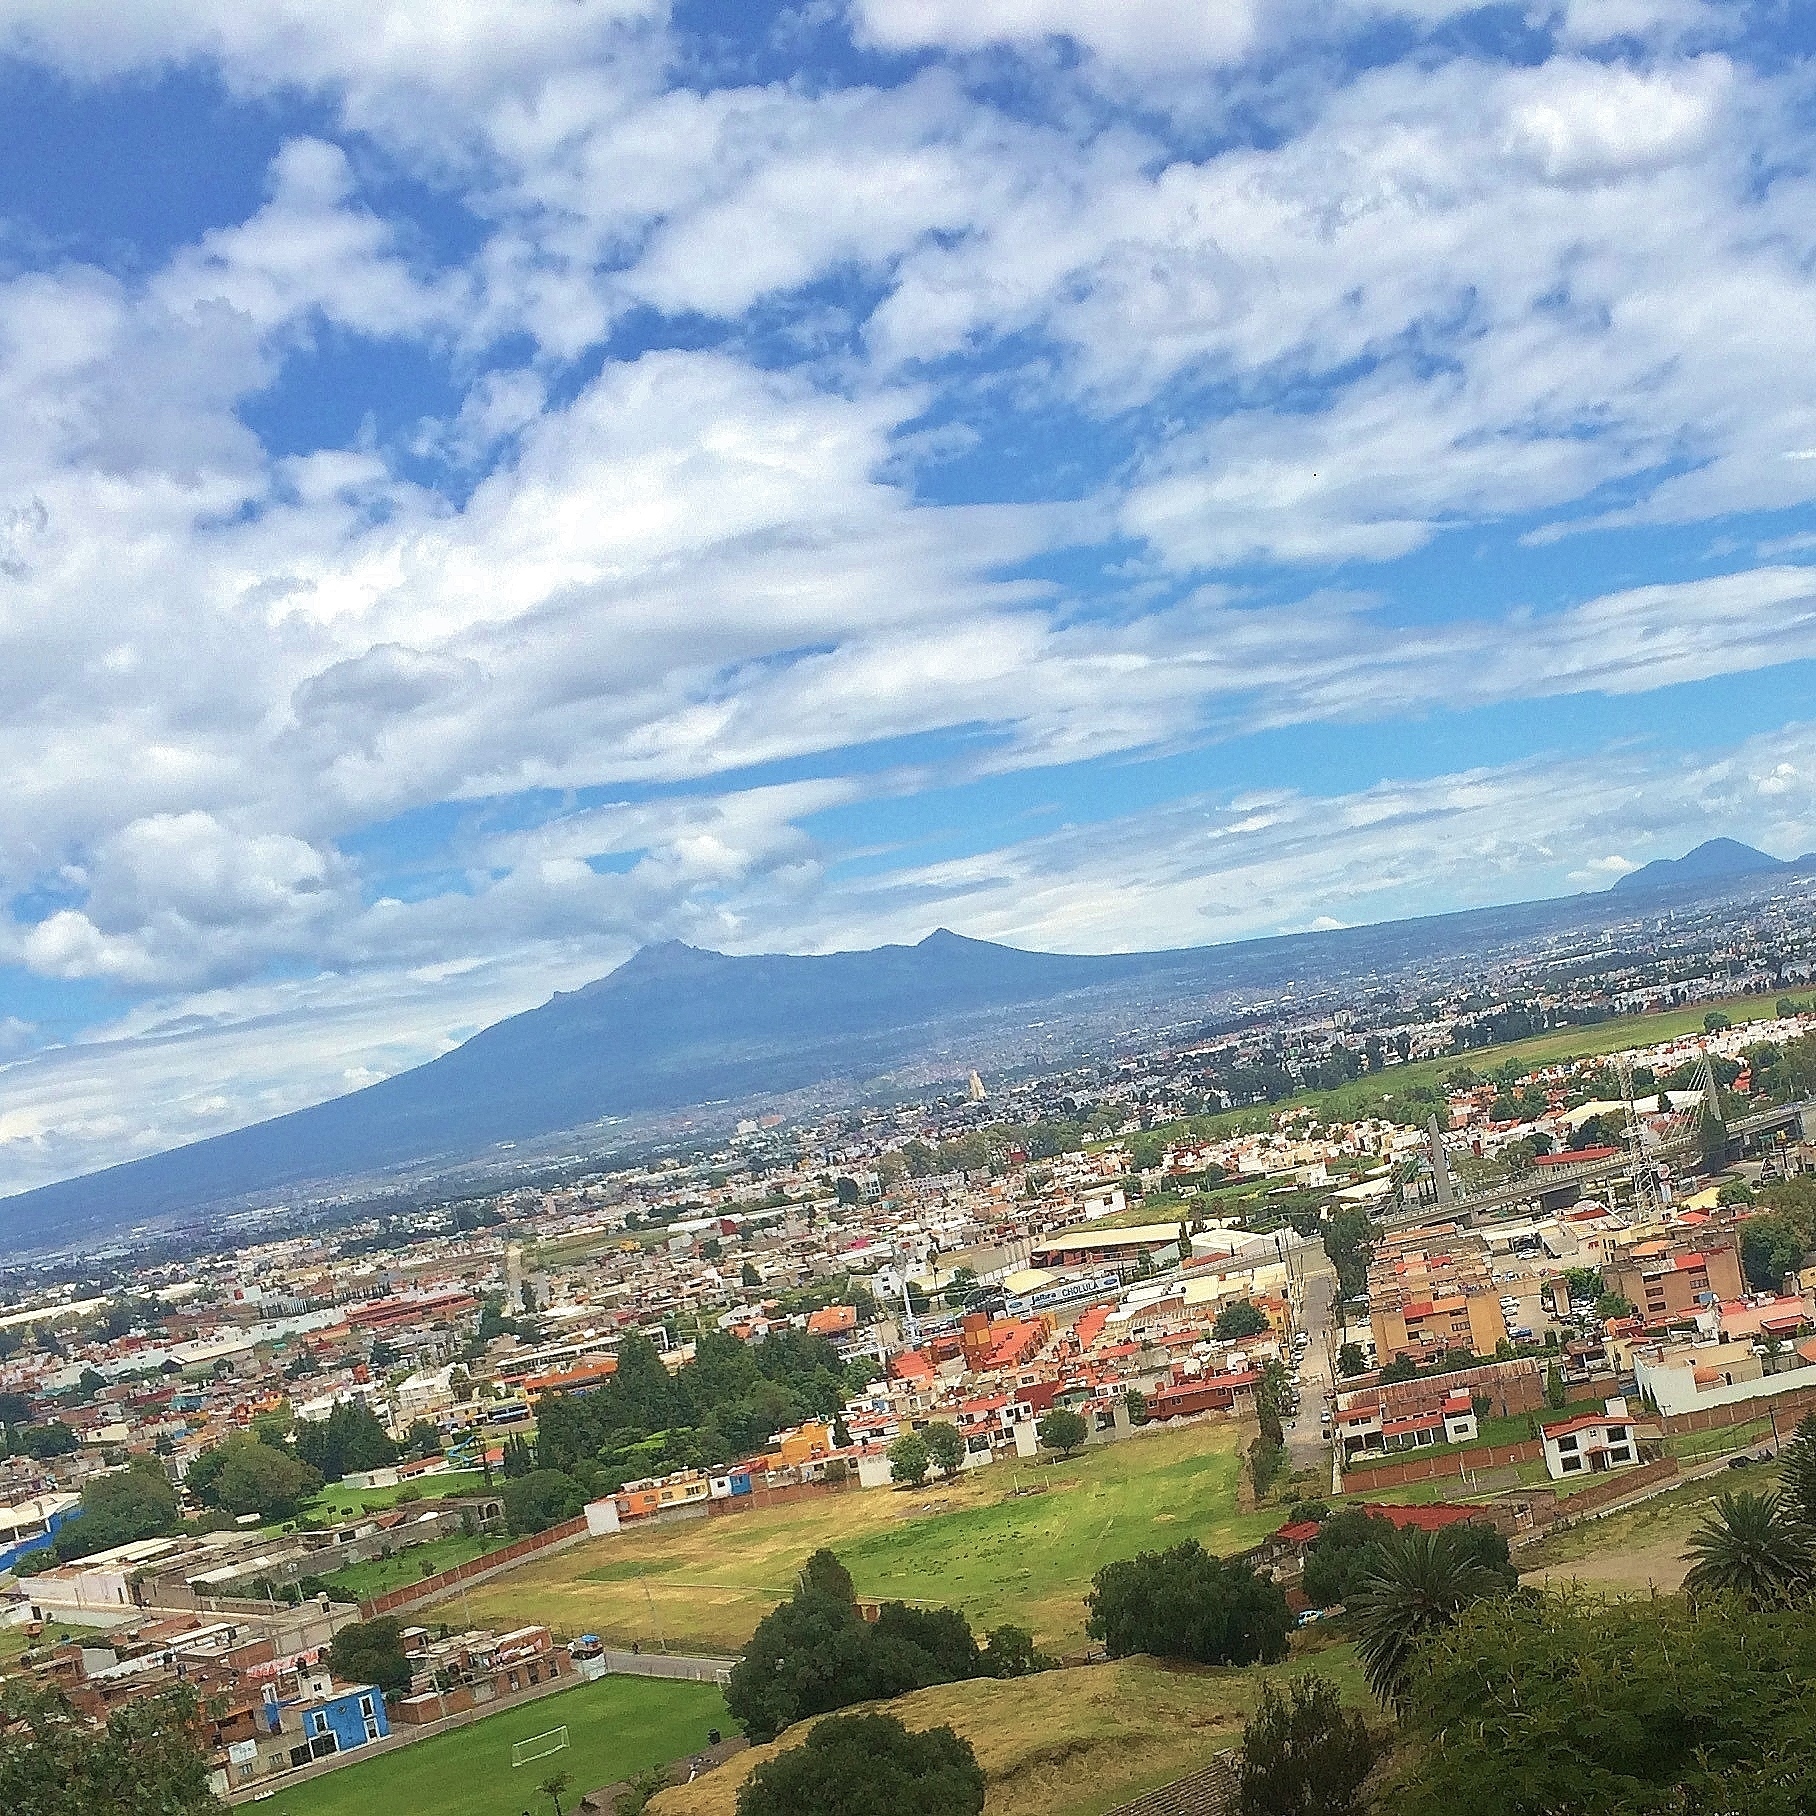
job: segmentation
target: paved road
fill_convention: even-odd
[[[1320,1414],[1329,1384],[1329,1346],[1336,1277],[1319,1241],[1314,1239],[1294,1246],[1291,1259],[1299,1281],[1296,1306],[1300,1326],[1311,1339],[1299,1377],[1300,1413],[1285,1431],[1290,1464],[1292,1470],[1325,1469],[1329,1467],[1330,1448],[1320,1435]]]

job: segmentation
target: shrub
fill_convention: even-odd
[[[847,1816],[861,1809],[896,1816],[980,1816],[984,1806],[985,1778],[971,1746],[947,1726],[914,1733],[892,1715],[870,1714],[829,1718],[817,1724],[801,1746],[788,1749],[757,1767],[739,1790],[736,1816]]]
[[[1376,1760],[1377,1748],[1361,1713],[1343,1708],[1338,1690],[1331,1680],[1313,1672],[1294,1677],[1283,1697],[1271,1683],[1263,1683],[1260,1703],[1245,1729],[1241,1776],[1241,1816],[1349,1816],[1357,1809],[1360,1790]]]
[[[1291,1619],[1282,1590],[1243,1562],[1221,1560],[1190,1540],[1163,1552],[1145,1552],[1101,1567],[1086,1598],[1088,1634],[1103,1641],[1112,1658],[1141,1653],[1208,1664],[1274,1663],[1286,1655]]]

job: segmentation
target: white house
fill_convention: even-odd
[[[1582,1473],[1598,1472],[1635,1465],[1641,1460],[1633,1422],[1624,1397],[1606,1400],[1603,1411],[1540,1426],[1547,1472],[1554,1481]]]

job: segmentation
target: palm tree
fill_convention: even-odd
[[[1434,1533],[1409,1528],[1377,1542],[1375,1558],[1348,1607],[1364,1672],[1378,1699],[1393,1708],[1403,1701],[1415,1649],[1426,1636],[1453,1625],[1467,1605],[1507,1589],[1507,1579],[1478,1560],[1452,1528]]]
[[[1807,1526],[1816,1528],[1816,1412],[1805,1416],[1793,1436],[1780,1450],[1781,1490],[1786,1513],[1794,1516]]]
[[[1687,1554],[1696,1559],[1683,1584],[1692,1593],[1732,1594],[1754,1609],[1789,1606],[1805,1597],[1816,1584],[1816,1550],[1810,1534],[1776,1492],[1757,1493],[1722,1493],[1709,1517],[1690,1535]]]
[[[557,1771],[541,1782],[538,1787],[539,1792],[550,1797],[554,1805],[555,1816],[562,1816],[561,1798],[572,1782],[571,1774],[565,1771]]]

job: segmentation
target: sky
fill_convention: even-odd
[[[1590,889],[1717,834],[1790,856],[1816,847],[1816,9],[1791,0],[809,0],[794,6],[713,0],[172,0],[130,9],[0,0],[0,1193],[86,1171],[317,1101],[417,1063],[666,937],[729,951],[823,951],[958,932],[1056,951],[1191,945]]]

